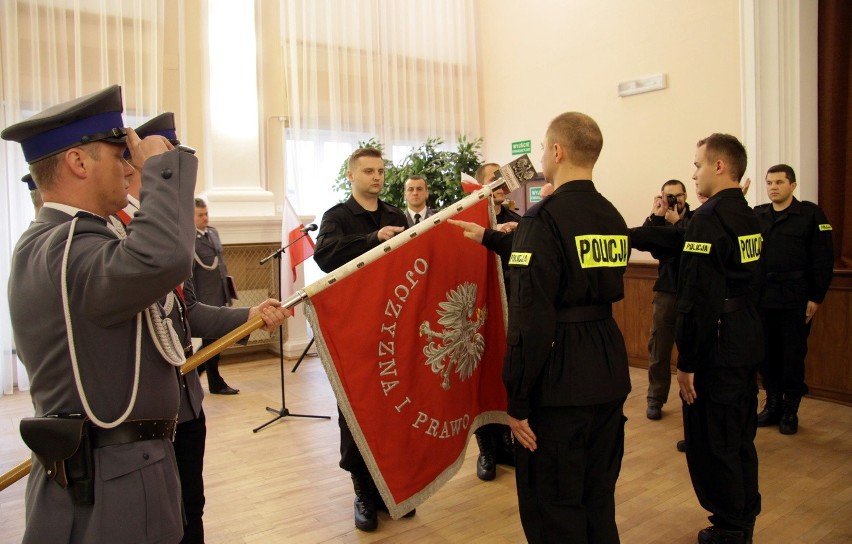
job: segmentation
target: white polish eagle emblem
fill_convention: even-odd
[[[485,349],[485,337],[478,332],[487,318],[487,307],[475,308],[477,293],[477,285],[473,283],[463,283],[455,289],[448,292],[446,301],[440,303],[438,324],[443,326],[443,332],[432,331],[429,321],[424,321],[419,328],[420,336],[428,336],[428,342],[422,351],[427,358],[426,365],[430,365],[433,373],[443,376],[441,387],[447,391],[450,387],[450,376],[453,366],[462,381],[472,376],[481,359]]]

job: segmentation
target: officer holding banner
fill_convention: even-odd
[[[175,369],[181,392],[181,401],[173,444],[180,478],[185,523],[182,544],[204,544],[203,512],[206,501],[204,493],[203,470],[207,430],[205,413],[202,407],[203,392],[197,370],[184,374]],[[192,353],[191,339],[193,334],[221,337],[258,315],[262,315],[265,322],[264,330],[275,330],[289,315],[288,311],[280,308],[280,302],[272,299],[250,309],[213,306],[201,303],[196,298],[194,282],[189,278],[159,302],[163,318],[169,318],[180,344],[175,347],[188,356]],[[126,238],[127,228],[141,208],[141,166],[134,163],[131,156],[130,161],[134,168],[129,187],[128,206],[110,218],[119,237]],[[136,129],[137,134],[143,138],[152,135],[162,136],[175,146],[180,145],[176,132],[173,112],[167,112],[153,118]]]
[[[405,229],[407,225],[405,215],[399,209],[380,200],[378,196],[384,184],[384,161],[380,150],[373,148],[359,148],[348,159],[348,175],[352,194],[348,200],[327,210],[323,217],[314,253],[314,260],[323,272],[330,272],[391,238]],[[339,409],[341,468],[350,472],[356,497],[354,503],[354,520],[356,528],[363,531],[373,531],[378,527],[377,509],[386,509],[362,455],[343,415]]]

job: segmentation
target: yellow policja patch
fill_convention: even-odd
[[[529,266],[530,261],[533,253],[512,252],[509,261],[509,265],[522,266]]]
[[[822,231],[831,231],[832,229],[831,225],[829,224],[819,224],[819,230]]]
[[[741,262],[744,263],[755,261],[759,259],[761,250],[762,240],[762,234],[757,234],[742,236],[738,237],[739,248],[740,250]]]
[[[579,260],[582,268],[603,267],[626,267],[628,256],[628,237],[621,235],[605,235],[589,234],[575,237]]]
[[[698,253],[705,254],[709,254],[712,246],[712,243],[696,242],[686,241],[684,245],[683,251],[686,252]]]

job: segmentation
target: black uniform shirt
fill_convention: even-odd
[[[509,399],[508,414],[523,420],[538,406],[579,406],[605,403],[626,396],[630,389],[627,357],[623,338],[613,318],[569,323],[559,318],[564,312],[579,307],[606,305],[623,299],[623,276],[629,254],[628,230],[622,216],[595,188],[590,180],[579,180],[563,184],[549,197],[529,209],[523,217],[515,234],[510,264],[513,289],[509,306],[508,344],[503,373]]]
[[[754,295],[759,284],[761,236],[760,225],[739,188],[721,190],[696,210],[687,227],[681,260],[677,296],[677,315],[676,338],[679,353],[678,368],[685,372],[694,372],[704,366],[745,366],[757,364],[762,354],[762,336],[759,322],[755,322],[756,312],[735,312],[722,319],[722,312],[725,299]]]
[[[822,303],[832,278],[834,258],[830,225],[823,211],[815,203],[794,199],[784,213],[774,213],[771,203],[758,206],[754,210],[760,222],[764,240],[762,255],[765,277],[760,306],[766,308],[795,308],[803,306],[809,301]]]
[[[499,213],[496,214],[496,224],[502,224],[510,222],[519,222],[521,218],[517,213],[505,206],[501,206]]]
[[[314,252],[314,260],[324,272],[329,273],[380,244],[377,233],[383,226],[400,226],[405,228],[407,224],[404,213],[397,208],[379,200],[377,212],[368,212],[351,195],[348,200],[329,209],[323,217]]]

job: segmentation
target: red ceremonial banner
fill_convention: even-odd
[[[306,303],[319,352],[342,411],[392,517],[397,518],[423,502],[452,477],[462,465],[471,433],[485,423],[506,423],[506,393],[501,379],[502,361],[506,343],[506,313],[502,275],[497,256],[464,237],[461,229],[443,222],[311,297]],[[458,214],[454,218],[489,226],[488,199]]]

